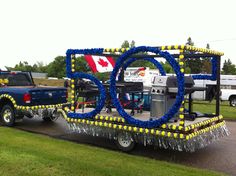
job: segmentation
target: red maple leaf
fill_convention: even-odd
[[[108,62],[104,61],[103,59],[99,58],[98,64],[99,64],[103,67],[107,67],[108,66]]]

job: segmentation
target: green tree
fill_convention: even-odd
[[[129,48],[130,45],[129,44],[128,40],[126,40],[122,43],[121,48]]]
[[[223,65],[222,72],[223,74],[230,75],[230,74],[235,75],[236,73],[236,66],[233,64],[232,63],[230,59],[226,60],[228,61],[225,60]]]
[[[153,69],[157,68],[150,62],[145,60],[139,59],[141,60],[138,60],[134,62],[129,66],[132,67],[149,67],[149,68]]]
[[[202,59],[202,65],[203,63],[202,68],[202,72],[205,73],[210,74],[211,72],[211,58],[207,57]],[[206,48],[209,49],[210,49],[210,47],[209,43],[207,43]]]
[[[185,73],[187,74],[191,74],[191,69],[189,67],[185,67]]]
[[[130,44],[130,48],[136,47],[135,46],[135,41],[133,39]]]
[[[134,62],[129,66],[131,67],[148,67],[152,69],[155,69],[156,68],[151,62],[140,59],[141,60],[138,60]],[[122,43],[121,47],[124,48],[131,48],[135,47],[135,42],[133,39],[130,43],[128,42],[130,41],[126,40]]]
[[[47,67],[48,76],[51,77],[55,77],[60,78],[65,77],[66,73],[66,63],[65,61],[66,57],[64,56],[59,56],[55,58],[53,62],[49,63]]]
[[[94,74],[99,80],[104,82],[105,81],[106,81],[110,79],[110,73],[108,72],[104,73],[100,73],[98,72]]]
[[[128,40],[126,40],[122,43],[121,48],[131,48],[135,47],[135,42],[133,39],[130,43]]]
[[[55,58],[53,62],[49,63],[49,65],[47,67],[48,76],[51,77],[55,77],[59,78],[66,77],[66,57],[64,56],[59,56]],[[83,56],[79,57],[76,57],[75,60],[75,70],[78,72],[87,72],[91,71],[87,64],[87,63]]]
[[[194,74],[201,73],[202,69],[201,64],[202,66],[202,62],[201,59],[197,58],[186,58],[186,67],[187,67],[192,71],[190,72]],[[186,45],[194,46],[194,43],[192,39],[191,38],[190,36],[187,40]],[[192,51],[185,51],[184,54],[193,54],[196,52]]]
[[[160,63],[161,63],[166,73],[174,73],[174,71],[170,64],[166,61],[164,62],[161,61]],[[189,74],[190,72],[190,68],[188,67],[185,68],[185,73]]]
[[[16,64],[15,67],[11,68],[11,70],[16,71],[29,71],[33,72],[37,70],[36,69],[30,65],[29,65],[27,61],[23,61],[21,62],[20,60],[19,64]]]
[[[191,37],[190,36],[187,40],[186,46],[187,45],[194,46],[194,42],[193,42]]]
[[[90,72],[91,72],[91,70],[87,63],[87,62],[84,57],[85,56],[79,56],[81,57],[76,57],[75,62],[75,70],[81,72],[87,72],[85,73]]]
[[[161,63],[166,73],[174,73],[173,69],[169,63],[167,61],[163,62],[161,60],[160,64]]]
[[[18,65],[17,63],[13,68],[9,68],[10,70],[17,71],[24,71],[39,72],[46,72],[47,70],[47,66],[42,63],[44,62],[38,62],[34,64],[32,65],[34,66],[30,65],[27,61],[20,61]]]
[[[47,70],[47,66],[46,64],[45,66],[43,62],[38,62],[32,66],[35,67],[37,72],[45,73]]]

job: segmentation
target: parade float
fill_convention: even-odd
[[[70,106],[64,108],[63,114],[72,131],[78,133],[83,133],[94,136],[100,136],[115,139],[119,148],[124,151],[128,151],[132,149],[136,143],[141,143],[145,145],[152,145],[167,149],[192,152],[205,146],[229,134],[225,122],[220,114],[220,64],[223,53],[216,51],[185,45],[175,45],[171,46],[150,47],[144,46],[130,48],[116,48],[78,49],[68,49],[66,55],[66,68],[67,76],[70,80]],[[160,76],[154,76],[151,87],[145,88],[141,82],[124,82],[124,70],[132,63],[137,60],[145,60],[154,64],[160,72]],[[110,79],[106,82],[102,82],[93,75],[76,70],[76,56],[97,56],[97,61],[107,65],[109,64],[102,58],[107,58],[111,57],[116,58],[115,63],[109,62],[113,66],[110,75]],[[216,82],[216,84],[212,98],[215,97],[215,111],[209,114],[202,113],[193,111],[193,107],[192,93],[196,91],[205,91],[206,88],[194,87],[194,80],[211,80]],[[185,62],[190,58],[199,59],[210,58],[212,70],[212,74],[200,74],[185,76]],[[143,110],[140,106],[135,106],[143,97],[144,92],[150,94],[150,111]],[[160,58],[165,59],[171,66],[175,74],[167,77],[166,73],[159,61]],[[90,84],[81,88],[78,84],[78,80],[89,80]],[[124,102],[123,96],[128,94],[132,97],[129,102],[129,107]],[[90,101],[88,97],[94,97]],[[134,97],[139,97],[137,101]],[[78,106],[79,103],[83,106]]]

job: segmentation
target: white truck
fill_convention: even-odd
[[[224,100],[229,101],[231,106],[236,107],[236,75],[222,75],[221,78],[221,83],[222,81],[221,86],[222,84],[221,89],[221,100]]]
[[[231,106],[236,107],[236,90],[230,89],[221,89],[221,100],[224,100],[229,101]]]
[[[236,107],[236,75],[221,75],[221,100],[224,101],[229,101],[230,105],[234,107]],[[195,80],[195,86],[198,87],[205,87],[212,86],[216,85],[216,81],[204,80]],[[206,91],[203,91],[199,92],[194,92],[193,95],[193,99],[201,100],[205,100],[206,99],[208,94],[207,93]]]

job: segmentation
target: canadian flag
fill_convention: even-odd
[[[115,63],[112,57],[98,56],[89,55],[85,55],[85,58],[89,65],[91,69],[94,73],[99,72],[103,73],[104,72],[110,72],[112,71],[115,64]]]

